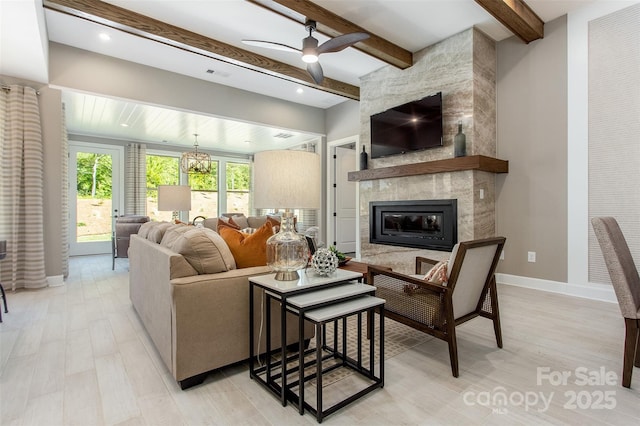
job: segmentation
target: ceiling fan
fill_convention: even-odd
[[[316,21],[311,20],[307,20],[305,24],[305,29],[309,32],[309,36],[302,39],[302,49],[296,48],[280,43],[258,40],[241,40],[246,44],[261,47],[298,53],[302,53],[302,59],[307,65],[307,71],[315,82],[320,85],[324,77],[322,68],[318,61],[318,55],[326,53],[338,52],[368,38],[370,34],[358,32],[341,35],[331,39],[318,46],[318,40],[311,35],[316,29]]]

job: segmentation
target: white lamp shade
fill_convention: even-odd
[[[191,210],[191,190],[189,186],[169,185],[158,185],[158,211],[187,211]]]
[[[315,153],[305,151],[283,150],[277,151],[265,151],[256,153],[254,157],[254,189],[253,200],[255,208],[266,209],[276,208],[281,209],[320,209],[321,175],[320,156]]]

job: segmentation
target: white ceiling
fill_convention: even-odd
[[[41,0],[0,0],[0,74],[48,83],[48,40],[201,79],[307,105],[325,109],[345,101],[342,97],[308,87],[302,87],[303,93],[297,94],[298,84],[134,36],[53,11],[43,9]],[[70,133],[147,142],[165,142],[174,145],[193,145],[193,132],[198,131],[200,147],[230,152],[249,153],[264,149],[273,149],[317,139],[316,135],[284,131],[293,135],[287,139],[273,138],[274,134],[283,133],[283,129],[275,129],[187,112],[167,110],[156,106],[134,104],[125,100],[109,99],[89,94],[64,91],[63,96],[67,110],[67,125]],[[473,0],[314,0],[317,4],[410,51],[415,52],[475,25],[495,40],[501,40],[512,35]],[[299,47],[306,34],[303,26],[254,4],[240,0],[110,0],[113,4],[304,69],[298,54],[260,48],[242,44],[241,39],[261,39]],[[358,86],[361,77],[387,65],[351,47],[341,52],[322,55],[320,61],[327,77]],[[604,0],[527,0],[528,5],[546,22],[552,20],[586,4]],[[112,39],[108,42],[100,41],[98,34],[107,32]],[[315,33],[321,43],[328,38]]]

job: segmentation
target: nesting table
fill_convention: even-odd
[[[373,296],[376,288],[356,281],[362,278],[361,273],[339,269],[328,276],[320,276],[311,270],[299,271],[300,279],[293,281],[277,281],[274,274],[250,277],[250,377],[267,389],[279,398],[284,407],[289,401],[298,407],[300,414],[307,410],[314,414],[319,422],[325,417],[371,391],[384,385],[384,300]],[[324,410],[322,398],[322,374],[338,367],[349,368],[366,377],[372,383],[359,392]],[[255,287],[263,288],[265,297],[266,359],[264,365],[257,366],[254,344],[255,340],[253,299]],[[281,343],[279,359],[272,360],[271,339],[271,298],[280,301],[281,329]],[[367,335],[371,338],[368,368],[362,365],[362,314],[366,313],[372,317],[374,309],[379,312],[380,332],[374,337],[374,321],[368,321]],[[297,314],[299,321],[299,341],[297,353],[288,356],[286,344],[286,312]],[[346,335],[347,317],[357,315],[358,327],[357,355],[355,359],[348,357]],[[312,322],[316,328],[316,348],[309,350],[304,349],[304,321]],[[305,401],[304,390],[306,381],[316,378],[317,391],[315,408]],[[325,325],[329,323],[334,323],[334,346],[327,346]],[[379,341],[379,375],[374,374],[374,348],[377,337]],[[339,359],[339,363],[323,370],[322,361],[330,358]],[[342,326],[342,348],[338,343],[337,338],[340,322]],[[315,366],[315,372],[305,376],[305,369]],[[305,362],[305,356],[315,354],[315,360]],[[293,391],[297,386],[298,392]]]

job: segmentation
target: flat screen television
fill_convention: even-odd
[[[442,105],[442,93],[438,92],[437,94],[404,104],[370,116],[371,128],[371,159],[442,146],[443,142]]]

